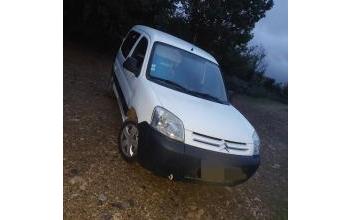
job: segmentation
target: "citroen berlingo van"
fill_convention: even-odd
[[[123,122],[119,136],[118,147],[122,156],[126,161],[131,162],[136,160],[143,166],[157,174],[177,180],[181,179],[231,185],[241,183],[253,175],[259,166],[260,160],[259,152],[260,140],[254,128],[238,110],[230,104],[219,65],[213,56],[192,44],[168,34],[146,26],[136,25],[128,33],[118,51],[113,65],[111,83],[122,117]]]

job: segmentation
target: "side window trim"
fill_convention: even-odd
[[[144,59],[141,67],[140,74],[139,72],[138,77],[140,76],[143,70],[145,62],[149,62],[149,55],[148,51],[150,47],[150,40],[148,36],[143,33],[136,31],[136,32],[140,34],[140,36],[137,40],[135,44],[134,44],[127,57],[124,58],[126,59],[131,56],[132,56],[132,55],[136,48],[139,43],[143,37],[147,40],[147,46]],[[148,54],[148,58],[147,56]]]
[[[124,38],[120,48],[122,55],[123,58],[126,59],[131,55],[131,53],[134,49],[134,48],[139,41],[141,37],[143,34],[140,32],[136,30],[133,29],[129,31],[125,38]],[[122,48],[124,44],[126,39],[127,39],[131,32],[135,32],[135,33],[139,34],[139,36],[131,48],[126,56],[124,55],[123,50]]]
[[[140,34],[139,38],[138,38],[133,46],[130,51],[128,55],[125,57],[126,59],[132,55],[135,49],[140,41],[144,35],[142,33],[135,31]]]

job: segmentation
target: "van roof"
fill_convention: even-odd
[[[176,37],[166,33],[153,28],[141,25],[135,25],[132,29],[143,32],[148,35],[151,39],[152,43],[156,41],[162,42],[179,48],[204,58],[211,61],[212,62],[218,64],[214,57],[205,51],[194,45],[188,42]]]

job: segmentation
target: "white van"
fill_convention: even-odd
[[[196,180],[231,185],[245,181],[257,171],[260,161],[259,152],[260,142],[256,131],[241,113],[231,105],[228,99],[222,75],[217,62],[210,54],[192,44],[165,33],[149,27],[138,25],[132,28],[123,41],[114,61],[112,73],[112,87],[117,98],[122,117],[124,121],[119,136],[119,149],[124,159],[130,162],[136,159],[145,167],[161,175],[167,176],[172,179]]]

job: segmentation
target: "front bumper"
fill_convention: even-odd
[[[212,183],[228,185],[234,185],[245,181],[253,175],[259,166],[260,160],[260,156],[241,156],[206,150],[196,147],[171,139],[155,130],[146,122],[139,123],[139,162],[146,168],[153,171],[159,175],[166,176],[172,174],[175,179],[179,179],[201,181]]]

